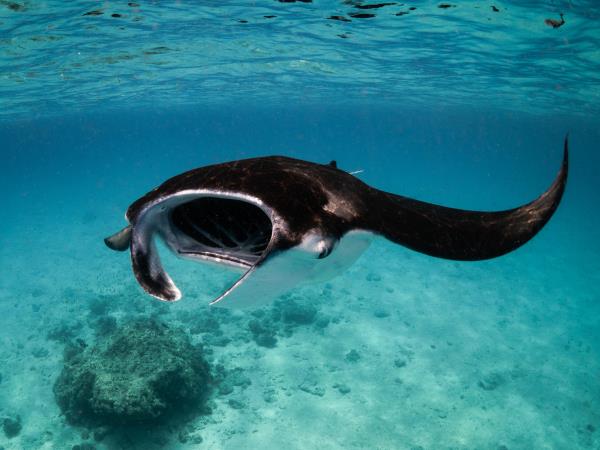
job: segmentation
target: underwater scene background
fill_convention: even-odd
[[[43,2],[0,0],[0,189],[2,193],[0,251],[0,449],[491,449],[600,449],[600,176],[600,28],[600,8],[593,1],[431,2],[386,3],[322,0],[235,2]],[[220,268],[178,260],[161,245],[162,261],[184,294],[183,300],[168,305],[146,295],[134,280],[128,255],[108,251],[102,239],[124,226],[123,214],[130,203],[171,176],[201,165],[275,153],[327,164],[331,160],[377,188],[434,203],[463,209],[501,210],[532,201],[550,185],[560,166],[563,138],[570,133],[570,174],[564,198],[553,218],[533,240],[511,254],[484,262],[456,262],[427,257],[379,238],[347,272],[330,281],[298,287],[257,311],[207,307],[237,276]]]

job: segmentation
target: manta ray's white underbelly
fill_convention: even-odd
[[[300,245],[274,255],[250,274],[235,285],[215,304],[220,307],[245,308],[259,307],[270,302],[275,297],[302,283],[321,282],[328,280],[340,274],[353,264],[368,247],[375,236],[369,232],[359,230],[350,232],[342,237],[329,256],[322,258],[318,257],[322,250],[323,239],[317,235],[309,235]]]

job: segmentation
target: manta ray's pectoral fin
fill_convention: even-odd
[[[278,296],[303,283],[325,281],[334,277],[346,269],[366,250],[372,239],[372,233],[361,231],[350,231],[339,242],[330,236],[326,236],[316,233],[308,233],[299,244],[289,249],[266,252],[264,258],[245,272],[236,282],[213,301],[211,305],[240,308],[250,308],[262,306]]]
[[[497,257],[516,249],[528,241],[540,231],[551,217],[558,206],[565,188],[568,172],[568,136],[564,143],[564,156],[560,171],[549,189],[535,200],[518,208],[494,212],[468,211],[431,204],[376,190],[372,201],[377,207],[377,211],[370,220],[369,228],[394,242],[428,255],[455,260],[482,260]]]
[[[104,239],[106,245],[113,250],[118,251],[124,251],[128,249],[130,245],[131,238],[132,226],[128,224],[128,226],[124,228],[118,232]]]
[[[316,258],[307,258],[302,250],[288,250],[277,252],[269,258],[250,268],[235,282],[213,301],[209,305],[223,307],[246,308],[254,308],[263,306],[279,295],[289,290],[305,280],[315,262],[320,260]]]
[[[167,273],[163,269],[153,237],[153,233],[149,232],[140,232],[134,231],[132,235],[131,244],[131,258],[133,271],[138,282],[146,292],[160,300],[167,301],[175,301],[181,299],[181,293]]]

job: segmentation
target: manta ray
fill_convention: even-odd
[[[535,236],[549,220],[558,206],[565,188],[568,171],[568,136],[564,142],[564,154],[561,168],[551,186],[534,201],[513,209],[489,212],[457,209],[425,202],[382,191],[368,185],[352,174],[339,169],[335,161],[322,164],[281,156],[257,157],[201,167],[173,177],[132,203],[126,213],[127,227],[104,240],[108,248],[120,251],[130,250],[133,272],[138,282],[147,293],[163,301],[176,301],[182,294],[162,267],[155,241],[159,237],[177,257],[226,266],[240,271],[241,277],[209,304],[223,306],[256,306],[302,282],[327,280],[348,268],[364,252],[375,235],[433,257],[465,261],[483,260],[498,257],[518,248]]]

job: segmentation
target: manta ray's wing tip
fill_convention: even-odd
[[[561,201],[567,183],[569,151],[568,133],[565,137],[563,159],[560,169],[550,187],[536,199],[519,207],[501,211],[481,211],[457,209],[424,202],[378,191],[375,200],[380,206],[382,213],[376,223],[371,224],[371,228],[391,241],[428,255],[449,259],[467,261],[476,261],[498,257],[517,249],[534,237],[551,218]]]
[[[555,180],[552,185],[540,198],[548,196],[553,196],[556,207],[562,198],[567,181],[569,169],[569,132],[565,136],[564,142],[563,157],[561,166]]]

